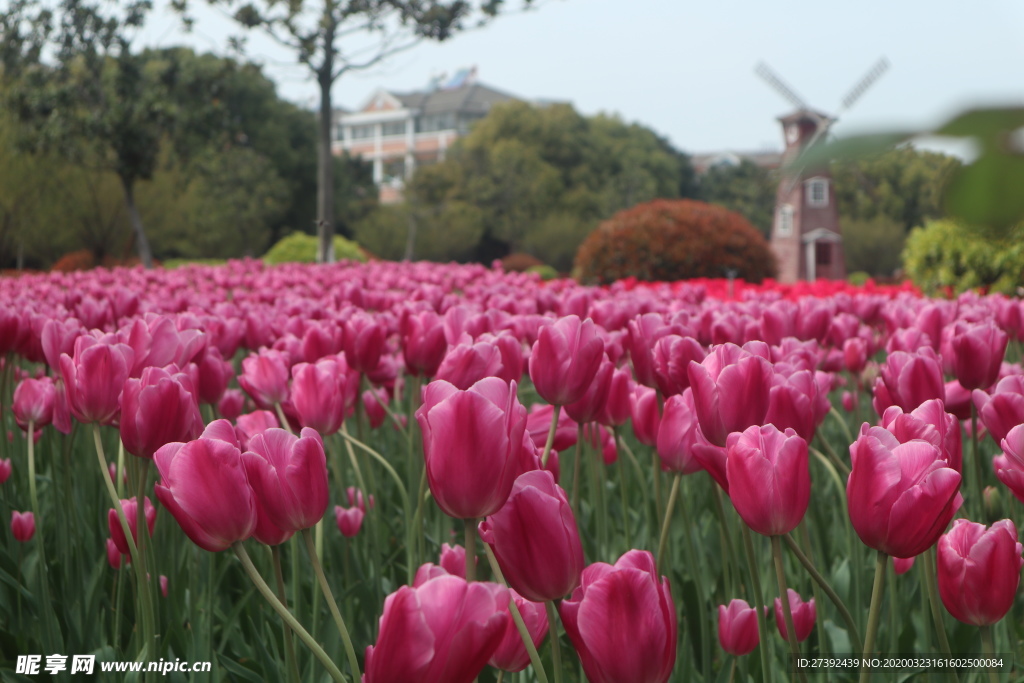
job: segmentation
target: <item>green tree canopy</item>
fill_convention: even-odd
[[[699,177],[698,193],[701,200],[706,202],[720,205],[742,215],[753,225],[766,236],[770,234],[773,218],[779,174],[776,170],[765,168],[745,159],[737,165],[725,164],[716,164]]]
[[[408,209],[416,228],[415,249],[406,256],[487,260],[523,250],[563,270],[569,270],[578,245],[600,220],[627,206],[659,197],[675,198],[690,180],[688,159],[649,129],[608,115],[582,116],[566,103],[540,107],[521,102],[498,105],[451,148],[444,163],[418,168],[406,189]],[[444,215],[450,230],[463,238],[448,245],[433,243],[434,238],[446,241],[446,237],[419,227],[428,225]],[[376,219],[363,225],[359,234],[386,229],[406,235],[408,225]],[[479,227],[460,224],[469,220],[479,221]],[[469,244],[464,240],[475,234],[479,237]],[[391,245],[408,241],[391,238]]]

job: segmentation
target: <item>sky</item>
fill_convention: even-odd
[[[784,141],[776,118],[794,109],[755,73],[755,66],[763,61],[812,108],[835,114],[841,100],[882,56],[891,67],[833,126],[837,136],[887,129],[930,129],[970,106],[1024,104],[1024,3],[1019,0],[859,0],[774,0],[770,2],[747,0],[535,0],[536,8],[523,12],[518,0],[505,0],[509,12],[483,28],[460,33],[444,43],[424,42],[368,71],[345,74],[331,91],[336,105],[357,109],[379,88],[395,91],[422,90],[433,75],[476,66],[479,81],[524,99],[569,101],[583,114],[609,113],[650,128],[688,153],[780,149]],[[184,33],[167,0],[159,0],[137,46],[189,45],[199,50],[226,54],[227,37],[241,32],[228,16],[193,0],[198,23],[191,34]],[[253,31],[246,52],[278,85],[280,95],[312,110],[318,102],[318,89],[306,69],[295,64],[294,54]],[[953,145],[947,151],[966,154]]]

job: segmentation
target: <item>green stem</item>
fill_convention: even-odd
[[[875,575],[869,612],[867,630],[864,643],[863,658],[868,659],[873,654],[881,615],[881,603],[884,590],[884,585],[886,573],[886,566],[888,562],[889,556],[883,552],[877,550]],[[871,670],[867,667],[861,667],[859,683],[867,683],[871,677]]]
[[[810,451],[819,458],[831,463],[836,468],[844,473],[848,477],[852,469],[842,461],[828,443],[827,441],[819,438],[819,442],[824,446],[828,456],[827,458],[821,451],[811,446]]]
[[[555,683],[561,683],[562,677],[562,670],[560,646],[557,629],[558,617],[557,610],[553,601],[549,600],[544,602],[547,613],[549,629],[549,639],[552,655],[552,665],[554,672],[554,679]]]
[[[474,519],[464,519],[465,572],[467,581],[471,582],[476,580],[476,541],[477,531]]]
[[[148,470],[150,463],[149,459],[143,458],[138,461],[138,476],[136,502],[136,526],[138,538],[137,546],[141,564],[142,574],[148,578],[141,589],[144,593],[142,598],[148,602],[151,615],[153,630],[152,635],[154,659],[159,651],[159,635],[157,631],[157,603],[155,599],[155,592],[158,588],[158,574],[155,570],[155,565],[147,553],[151,548],[149,530],[145,515],[145,497]]]
[[[509,603],[510,612],[516,626],[538,679],[538,683],[548,683],[547,675],[529,632],[514,600],[510,594]],[[488,544],[482,543],[493,575],[499,584],[507,586],[496,557]],[[553,625],[549,623],[549,632],[553,629]]]
[[[346,679],[342,673],[323,649],[277,598],[255,567],[241,542],[236,542],[231,546],[246,572],[258,590],[271,606],[328,671],[334,681],[338,683],[345,683]]]
[[[290,683],[299,683],[300,677],[298,669],[291,629],[285,621],[283,625],[283,636],[286,660]],[[271,546],[272,558],[278,599],[287,610],[287,602],[281,560],[280,545]]]
[[[294,434],[289,422],[284,414],[283,409],[280,403],[275,403],[275,411],[277,416],[280,423],[281,428],[287,430],[290,434]]]
[[[553,407],[552,418],[546,442],[541,457],[541,465],[546,468],[548,458],[554,442],[561,410],[560,404]]]
[[[652,507],[647,486],[642,485],[645,479],[643,469],[638,459],[626,440],[622,439],[621,444],[626,455],[630,462],[636,476],[636,480],[641,483],[640,489],[643,500],[643,507],[647,521],[647,529],[653,529],[656,522],[656,517],[651,516]]]
[[[841,413],[837,409],[835,405],[831,405],[829,412],[840,425],[846,438],[847,443],[852,443],[857,439],[855,439],[849,426]]]
[[[613,431],[616,447],[616,451],[619,455],[617,463],[617,469],[619,476],[619,485],[621,512],[623,520],[623,530],[625,545],[626,549],[632,548],[632,540],[630,526],[630,511],[628,505],[627,491],[628,487],[628,469],[626,468],[622,454],[621,440],[618,427],[614,427]]]
[[[101,437],[99,423],[92,423],[95,449],[104,482],[128,545],[137,583],[137,590],[140,596],[143,633],[143,654],[148,662],[155,658],[155,651],[151,652],[150,648],[154,638],[152,604],[146,599],[148,595],[147,586],[148,579],[144,570],[144,564],[135,541],[109,472]]]
[[[730,529],[724,510],[721,488],[716,485],[712,485],[715,510],[718,517],[724,545],[727,549],[725,574],[727,578],[726,585],[730,586],[731,592],[735,593],[736,587],[732,583],[731,579],[735,578],[742,588],[742,580],[738,575],[739,563],[734,546]]]
[[[816,584],[823,590],[839,611],[850,635],[853,639],[853,646],[856,652],[861,652],[863,648],[859,631],[853,618],[845,604],[827,581],[815,568],[808,557],[804,554],[789,535],[782,537],[791,551],[808,572]]]
[[[801,542],[806,549],[806,555],[808,562],[813,565],[813,552],[810,535],[807,526],[806,516],[800,523],[797,528],[800,535]],[[815,619],[815,628],[818,638],[818,646],[820,654],[826,654],[825,648],[826,646],[825,633],[823,619]],[[820,593],[821,587],[816,581],[812,585],[813,596],[817,605],[823,604]],[[787,534],[784,538],[788,545],[794,540]]]
[[[663,518],[656,557],[656,575],[662,574],[664,564],[663,559],[667,543],[668,534],[670,521],[678,495],[682,474],[677,472],[674,477],[666,509]]]
[[[706,611],[709,603],[708,595],[703,578],[704,573],[703,558],[700,547],[697,541],[697,528],[690,518],[685,498],[681,503],[680,508],[683,519],[683,532],[690,546],[689,550],[694,559],[690,566],[690,572],[694,582],[699,603],[698,625],[702,647],[702,671],[704,680],[710,680],[711,648],[711,638],[706,629],[710,619]],[[673,488],[682,477],[681,473],[677,473]]]
[[[981,637],[984,655],[990,659],[995,658],[995,650],[992,624],[987,624],[980,627]],[[998,675],[994,667],[987,667],[989,683],[998,683]]]
[[[972,444],[972,456],[975,471],[972,490],[975,500],[972,507],[975,511],[976,519],[980,520],[984,518],[983,481],[984,475],[984,470],[979,450],[979,446],[977,416],[977,410],[972,400],[971,406]]]
[[[316,553],[312,535],[308,528],[301,531],[307,551],[322,592],[326,600],[342,639],[353,677],[354,681],[360,681],[362,676],[358,660],[349,633],[325,576],[323,570]]]
[[[758,565],[749,528],[744,523],[740,526],[747,558],[748,570],[750,574],[754,600],[758,619],[759,641],[759,649],[762,667],[763,680],[767,683],[772,683],[772,671],[769,665],[768,656],[769,643],[768,639],[767,616],[764,609],[765,605],[760,581]]]
[[[583,425],[578,425],[577,432],[577,438],[575,450],[575,456],[573,468],[572,488],[570,498],[572,508],[577,517],[581,516],[579,505],[579,492],[580,488],[579,481],[581,474],[584,440],[583,429]]]
[[[36,473],[34,451],[34,422],[30,420],[27,425],[29,482],[30,500],[36,525],[36,533],[37,545],[40,555],[40,579],[43,607],[45,611],[44,619],[47,641],[54,648],[58,647],[56,633],[59,633],[59,628],[54,621],[55,615],[52,609],[48,575],[48,563],[46,557],[43,533],[43,522],[37,492]]]
[[[799,659],[800,649],[788,596],[787,584],[785,573],[780,536],[776,535],[771,537],[771,545],[780,597],[791,652],[794,659]],[[801,682],[806,680],[802,669],[796,669]]]
[[[942,653],[948,657],[952,656],[951,650],[943,623],[943,613],[937,587],[935,556],[936,548],[932,547],[920,555],[923,561],[922,570],[924,574],[925,584],[937,637]],[[950,669],[956,681],[958,678],[954,670]]]

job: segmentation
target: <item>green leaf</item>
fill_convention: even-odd
[[[961,169],[953,176],[947,189],[946,206],[951,215],[968,223],[987,226],[1001,233],[1024,219],[1024,193],[1021,189],[1024,185],[1024,156],[992,152],[981,156],[972,164]]]
[[[901,130],[847,137],[828,142],[816,144],[805,150],[792,161],[784,166],[784,170],[799,169],[824,165],[833,160],[853,160],[867,158],[881,154],[909,140],[920,133],[917,131]]]

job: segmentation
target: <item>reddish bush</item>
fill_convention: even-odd
[[[726,276],[728,270],[735,270],[737,277],[754,283],[776,275],[777,261],[760,232],[741,216],[722,207],[691,200],[655,200],[621,211],[602,223],[581,245],[576,255],[575,274],[582,282],[607,284],[616,280],[630,277],[646,281],[667,281],[695,278],[718,278]]]
[[[96,266],[95,257],[91,251],[82,249],[78,251],[67,253],[55,262],[51,268],[52,271],[63,272],[68,272],[91,269]]]
[[[543,261],[529,254],[522,252],[517,252],[508,255],[501,259],[502,269],[506,272],[524,272],[534,267],[545,265]]]

